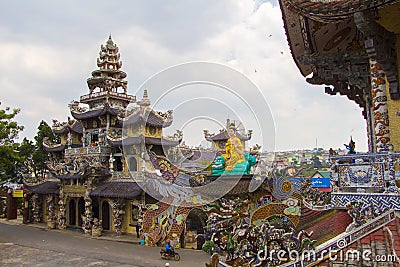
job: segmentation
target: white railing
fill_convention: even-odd
[[[70,156],[85,155],[98,154],[105,155],[109,155],[111,152],[110,148],[98,146],[93,146],[95,147],[90,147],[72,148],[67,148],[65,151],[65,156]]]
[[[88,99],[100,97],[107,96],[114,96],[119,98],[123,98],[129,100],[133,102],[136,102],[136,96],[129,95],[122,93],[113,92],[107,91],[102,91],[100,92],[96,92],[89,94],[83,95],[80,97],[80,101],[83,101]]]
[[[145,178],[145,176],[144,172],[134,171],[131,172],[127,171],[116,171],[112,172],[112,180],[130,180],[134,179],[134,180],[139,182],[143,182]]]
[[[375,208],[382,210],[391,209],[400,210],[400,194],[394,193],[359,193],[341,192],[336,193],[331,193],[331,204],[332,208],[346,208],[347,204],[351,202],[358,201],[365,203],[369,203],[373,204]]]

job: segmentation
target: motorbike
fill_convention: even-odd
[[[165,249],[161,249],[160,254],[161,254],[161,258],[164,259],[170,260],[173,259],[177,261],[181,260],[180,259],[180,257],[179,253],[175,252],[175,251],[173,248],[168,254]]]

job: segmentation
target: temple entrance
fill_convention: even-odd
[[[99,203],[97,199],[98,198],[94,198],[92,201],[92,206],[93,218],[96,218],[100,220],[99,213]]]
[[[85,213],[85,202],[83,198],[84,197],[80,197],[79,201],[78,202],[78,226],[82,226],[82,223],[83,225],[82,217]]]
[[[186,226],[184,230],[184,240],[181,240],[185,243],[181,244],[185,248],[191,248],[201,250],[203,245],[205,241],[204,234],[204,228],[206,224],[207,216],[202,210],[196,208],[189,212],[186,222]]]
[[[109,205],[107,201],[104,201],[102,204],[102,228],[105,230],[110,230],[110,209]]]
[[[69,225],[71,225],[75,226],[76,222],[76,204],[74,199],[70,199],[69,204],[69,214],[68,212],[69,218]]]

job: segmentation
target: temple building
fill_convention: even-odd
[[[208,236],[206,232],[209,226],[210,211],[202,207],[201,193],[189,195],[206,183],[202,172],[203,181],[199,182],[198,172],[189,172],[181,166],[173,164],[180,161],[179,156],[192,157],[196,154],[183,151],[179,145],[184,135],[180,130],[171,136],[163,136],[163,129],[170,126],[173,122],[172,111],[161,112],[152,110],[147,88],[141,100],[127,93],[126,73],[121,70],[122,65],[118,48],[110,36],[106,44],[101,46],[96,69],[87,81],[89,93],[80,97],[80,101],[73,101],[69,106],[71,115],[65,123],[53,119],[52,131],[58,137],[53,140],[46,138],[42,144],[50,156],[47,166],[50,175],[46,180],[28,176],[24,177],[25,197],[24,222],[46,222],[49,228],[67,229],[81,229],[85,234],[97,236],[104,231],[113,232],[117,236],[124,234],[136,234],[136,226],[139,225],[141,238],[145,239],[147,245],[163,245],[167,240],[171,240],[175,247],[190,247],[201,250]],[[248,199],[251,180],[250,174],[243,180],[235,176],[229,177],[220,187],[231,188],[227,194],[229,198]],[[221,194],[216,185],[209,185],[202,193],[208,196]],[[241,138],[243,142],[251,138],[251,132]],[[226,133],[220,137],[225,143],[229,139]],[[260,195],[252,193],[253,197]]]
[[[398,1],[314,1],[280,0],[286,32],[295,62],[304,76],[314,75],[306,80],[314,84],[325,84],[329,94],[342,93],[361,106],[367,123],[370,153],[358,154],[352,141],[349,145],[351,152],[347,155],[330,155],[330,190],[323,191],[312,189],[311,182],[295,180],[301,172],[292,166],[279,170],[260,165],[259,148],[246,149],[246,141],[250,140],[252,132],[242,133],[232,121],[227,121],[226,128],[215,134],[204,131],[205,139],[212,142],[215,155],[207,176],[204,170],[196,172],[180,166],[181,159],[198,159],[194,152],[180,145],[184,135],[180,130],[171,136],[164,136],[164,129],[172,125],[173,120],[172,111],[161,112],[152,109],[148,90],[144,89],[141,101],[127,93],[126,73],[122,71],[119,50],[111,38],[101,47],[97,63],[98,68],[87,81],[89,93],[69,105],[71,116],[66,122],[53,121],[52,131],[59,137],[53,140],[45,139],[44,146],[51,156],[47,166],[51,175],[47,181],[25,176],[25,206],[29,212],[24,213],[24,221],[47,222],[49,228],[81,228],[85,234],[98,235],[103,231],[113,232],[117,236],[127,233],[135,234],[137,224],[147,246],[164,245],[168,239],[176,247],[193,247],[211,253],[219,253],[223,261],[233,266],[280,266],[344,266],[348,258],[330,259],[325,252],[350,253],[355,249],[371,252],[370,256],[389,254],[395,259],[389,266],[396,266],[400,252],[400,223],[399,154],[400,137],[396,128],[399,96],[398,85],[398,55],[399,47],[398,24],[394,14],[399,5]],[[294,254],[315,253],[312,259],[288,259]],[[374,261],[354,259],[351,263],[366,266]],[[278,251],[285,251],[284,258],[278,258]]]
[[[65,122],[53,120],[52,131],[59,137],[58,141],[45,139],[43,146],[52,155],[47,165],[50,173],[50,178],[46,181],[39,181],[29,177],[25,178],[25,186],[30,194],[26,200],[33,211],[30,216],[33,222],[47,222],[50,228],[82,228],[85,233],[98,233],[97,229],[112,231],[119,235],[123,233],[136,233],[136,227],[146,209],[146,205],[156,203],[155,199],[145,193],[135,181],[146,179],[145,165],[157,164],[160,157],[164,156],[163,150],[178,145],[183,137],[181,131],[171,137],[163,137],[163,128],[170,126],[172,122],[172,111],[162,112],[151,110],[147,89],[144,92],[142,100],[136,101],[137,97],[127,94],[126,73],[121,70],[122,64],[118,47],[110,36],[106,44],[101,46],[97,63],[98,68],[87,81],[89,93],[80,97],[80,101],[73,101],[69,106],[72,117]],[[153,161],[147,157],[145,161],[143,151],[147,151]],[[124,144],[128,151],[126,157],[122,154]]]

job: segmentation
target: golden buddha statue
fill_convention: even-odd
[[[229,127],[228,131],[228,135],[229,137],[226,143],[226,153],[221,155],[226,160],[225,169],[227,171],[232,171],[232,169],[237,165],[235,164],[241,163],[245,161],[243,145],[241,141],[236,135],[236,129],[235,127],[232,123]]]

